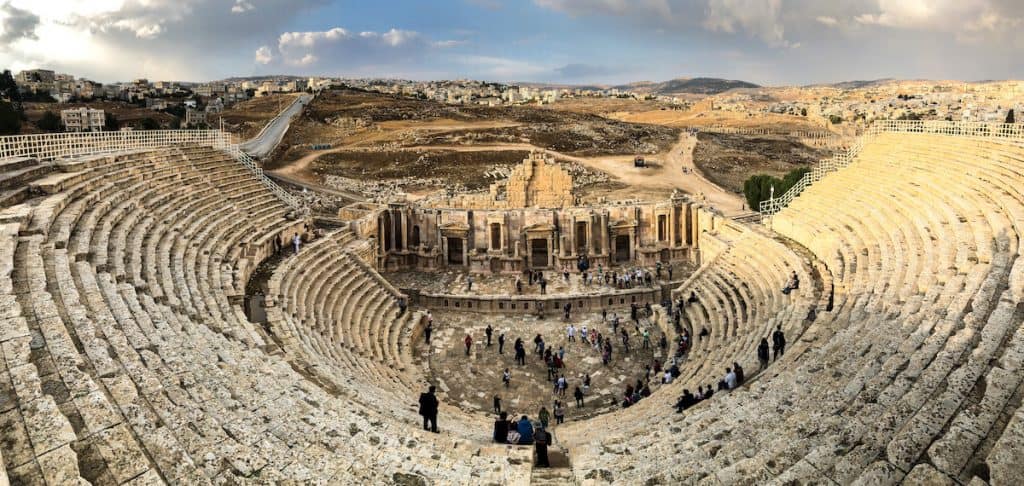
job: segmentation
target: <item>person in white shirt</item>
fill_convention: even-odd
[[[737,379],[736,375],[730,368],[726,368],[726,374],[724,380],[726,384],[728,389],[734,389],[737,385]]]
[[[576,330],[574,326],[575,325],[570,324],[567,328],[567,337],[569,342],[575,341],[575,336]]]
[[[663,384],[670,384],[673,382],[674,378],[672,374],[669,370],[666,370],[663,376]]]

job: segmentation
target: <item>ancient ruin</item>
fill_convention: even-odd
[[[1024,222],[1024,133],[1020,125],[894,121],[875,123],[849,150],[821,163],[795,188],[764,203],[760,222],[737,221],[682,193],[664,200],[582,203],[573,196],[571,177],[553,161],[534,153],[498,188],[472,198],[351,204],[331,219],[311,217],[300,198],[276,185],[227,137],[215,131],[104,132],[0,138],[0,479],[0,484],[219,484],[223,483],[468,484],[1016,484],[1024,466],[1021,357],[1024,353],[1024,259],[1019,258]],[[532,448],[493,442],[493,394],[503,399],[502,409],[538,420],[536,406],[565,407],[565,423],[551,421],[553,469],[534,469]],[[439,386],[439,434],[424,430],[415,397],[430,384]],[[565,366],[545,367],[533,337],[539,334]],[[696,405],[678,399],[699,387],[720,390]],[[725,368],[743,367],[746,378],[730,390]],[[551,371],[568,379],[568,392],[552,389]],[[615,349],[609,356],[591,339],[599,331]],[[527,364],[516,364],[512,350],[523,339]],[[661,373],[676,366],[669,383],[645,367],[656,362]],[[761,340],[772,341],[770,359],[760,356]]]

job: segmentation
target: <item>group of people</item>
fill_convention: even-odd
[[[507,412],[502,411],[494,424],[493,433],[493,439],[496,443],[520,445],[534,445],[536,456],[535,467],[550,467],[548,455],[548,446],[552,443],[553,437],[547,430],[547,421],[543,419],[538,423],[532,422],[525,414],[518,420],[509,420]],[[546,409],[542,408],[542,412],[546,413]]]
[[[785,353],[786,338],[780,324],[771,334],[772,345],[771,356],[769,349],[768,338],[762,338],[757,349],[757,354],[761,369],[767,368],[770,356],[773,361]]]

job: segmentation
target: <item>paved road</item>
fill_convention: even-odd
[[[290,105],[266,125],[256,137],[240,144],[240,148],[254,158],[263,158],[270,154],[278,145],[287,131],[294,116],[300,113],[305,105],[309,103],[313,97],[309,94],[302,94]]]

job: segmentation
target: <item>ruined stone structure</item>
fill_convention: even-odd
[[[569,173],[551,158],[539,152],[531,152],[523,162],[512,170],[507,180],[491,184],[487,194],[463,194],[426,202],[425,206],[447,208],[484,209],[519,208],[561,208],[574,205],[576,200],[573,191],[573,180]]]
[[[666,202],[613,204],[591,207],[477,209],[358,205],[347,209],[345,225],[285,255],[268,280],[266,325],[249,322],[241,305],[250,275],[308,225],[264,181],[219,146],[86,146],[69,133],[33,158],[17,158],[5,152],[40,148],[21,139],[0,139],[0,299],[0,484],[221,484],[286,482],[340,484],[540,484],[551,479],[532,470],[530,448],[491,444],[491,417],[442,403],[439,435],[423,431],[414,401],[426,378],[411,343],[422,339],[424,312],[399,307],[400,294],[374,266],[506,271],[527,264],[555,265],[584,253],[596,259],[697,258],[701,264],[673,293],[698,297],[682,309],[684,331],[707,330],[679,364],[680,377],[630,408],[554,426],[555,443],[570,459],[557,484],[1017,484],[1024,473],[1024,257],[1024,130],[1018,125],[895,124],[869,134],[844,164],[817,170],[815,182],[773,209],[763,228],[723,219],[678,196]],[[734,362],[747,369],[747,382],[677,414],[672,406],[683,390],[714,384]],[[786,334],[786,350],[760,369],[757,344],[777,329]],[[604,305],[596,299],[629,294],[594,291],[582,307]],[[654,324],[669,332],[664,310],[654,304]],[[458,301],[479,308],[490,304],[470,295]],[[794,273],[800,288],[782,290]],[[106,150],[88,157],[74,150]],[[492,306],[486,318],[501,318]]]
[[[378,217],[379,268],[395,270],[408,267],[424,269],[455,267],[474,272],[519,272],[525,269],[550,269],[574,266],[578,256],[586,256],[593,265],[652,265],[656,262],[683,259],[694,261],[699,257],[700,242],[698,236],[701,231],[712,230],[723,219],[680,195],[661,202],[628,202],[549,209],[529,208],[478,210],[458,208],[423,208],[408,202],[392,202]]]
[[[379,250],[378,268],[392,270],[404,268],[434,269],[455,267],[474,272],[518,272],[528,269],[560,269],[565,265],[574,266],[577,257],[584,256],[594,265],[647,265],[681,259],[696,261],[699,257],[698,233],[715,229],[721,218],[678,193],[663,202],[623,201],[597,205],[575,206],[571,189],[574,183],[567,172],[541,155],[533,153],[509,176],[505,200],[492,197],[498,192],[493,185],[491,194],[449,199],[446,207],[433,202],[425,206],[400,200],[391,203],[378,215],[376,236]]]

